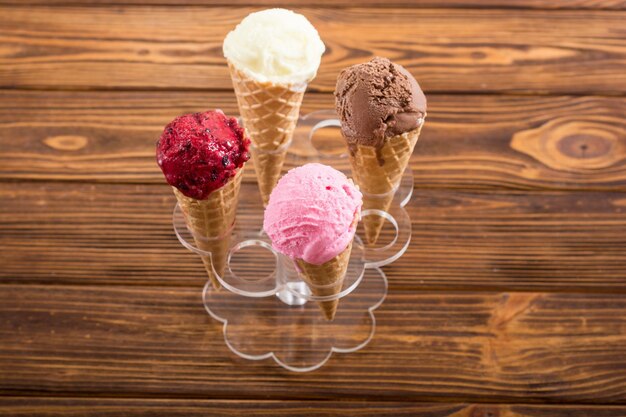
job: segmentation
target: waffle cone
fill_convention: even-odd
[[[247,132],[252,142],[251,154],[264,206],[268,202],[270,193],[280,177],[286,154],[286,147],[291,140],[298,120],[300,108],[306,85],[284,85],[258,82],[229,62],[230,73],[237,100],[240,113]]]
[[[263,207],[267,206],[271,192],[281,176],[283,164],[286,156],[286,147],[281,147],[276,150],[271,151],[260,149],[253,145],[250,149],[251,158],[254,166],[260,192],[262,199]]]
[[[352,246],[352,241],[346,248],[346,249],[334,258],[327,262],[321,265],[316,265],[308,263],[301,259],[295,260],[301,274],[314,296],[332,296],[340,293],[342,288],[344,279],[349,262]],[[327,320],[333,320],[338,306],[338,299],[326,301],[319,301],[318,304],[324,315]]]
[[[361,145],[357,145],[350,153],[350,159],[354,181],[358,184],[363,194],[363,210],[376,209],[374,210],[388,211],[394,197],[396,189],[408,164],[409,160],[419,136],[421,129],[422,124],[418,128],[393,137],[387,140],[378,153],[376,147]],[[379,216],[371,215],[362,217],[367,244],[373,244],[377,241],[384,223],[384,218]]]
[[[205,256],[201,257],[208,275],[213,285],[217,289],[222,288],[214,272],[222,276],[225,270],[230,243],[230,232],[234,223],[237,204],[243,169],[239,169],[236,175],[220,188],[212,192],[207,199],[198,200],[185,196],[177,189],[173,187],[174,192],[185,218],[188,227],[194,236],[196,247],[211,254],[211,256]]]

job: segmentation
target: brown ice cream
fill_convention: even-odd
[[[419,85],[410,73],[401,66],[393,63],[387,58],[376,57],[369,62],[352,66],[343,70],[338,77],[335,93],[337,112],[341,120],[343,134],[351,150],[357,145],[371,146],[380,149],[387,139],[417,128],[426,114],[426,98]]]

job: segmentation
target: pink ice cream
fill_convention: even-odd
[[[342,173],[328,166],[316,163],[312,163],[291,170],[281,178],[271,194],[264,218],[264,229],[270,238],[274,249],[293,259],[301,259],[311,264],[320,265],[332,259],[341,253],[353,238],[362,204],[362,195],[353,183]]]

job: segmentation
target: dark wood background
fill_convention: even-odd
[[[200,261],[177,242],[169,222],[174,199],[154,161],[154,143],[163,125],[180,113],[218,107],[235,114],[236,105],[220,46],[225,35],[245,14],[275,1],[195,0],[0,0],[0,415],[5,416],[226,416],[611,417],[626,416],[626,0],[495,0],[287,1],[279,3],[305,14],[319,30],[328,50],[304,103],[304,112],[331,106],[334,79],[341,68],[382,54],[406,66],[421,83],[429,98],[429,116],[412,160],[417,192],[409,207],[415,237],[407,254],[385,270],[390,280],[389,296],[376,315],[379,323],[375,339],[359,353],[334,356],[322,370],[303,375],[290,374],[269,361],[249,362],[235,358],[224,345],[219,325],[203,312],[199,293],[206,278]],[[252,173],[246,174],[244,187],[254,187]]]

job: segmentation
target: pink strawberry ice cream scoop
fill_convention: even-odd
[[[312,163],[291,170],[281,178],[272,192],[264,216],[264,229],[270,238],[274,249],[293,259],[301,259],[311,264],[320,265],[332,259],[341,253],[353,238],[362,204],[362,195],[353,183],[342,173],[328,166],[316,163]]]
[[[176,118],[166,126],[157,144],[157,162],[162,170],[167,182],[188,197],[200,200],[206,199],[213,191],[222,187],[230,178],[235,176],[237,171],[250,157],[248,152],[250,141],[245,135],[244,129],[240,127],[236,119],[227,117],[220,109],[201,113],[187,114]]]

